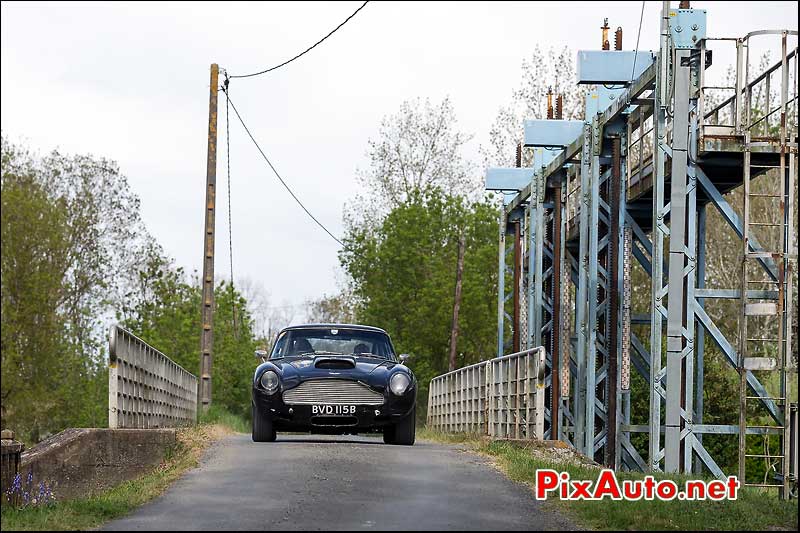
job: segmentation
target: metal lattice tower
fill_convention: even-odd
[[[705,10],[675,9],[664,1],[660,21],[660,44],[657,53],[608,49],[578,52],[577,82],[587,86],[585,120],[525,120],[523,145],[534,152],[530,168],[493,168],[487,170],[486,189],[504,191],[499,259],[501,279],[498,313],[498,356],[509,352],[511,331],[528,333],[512,347],[544,346],[548,353],[546,437],[565,440],[587,455],[616,469],[686,473],[706,471],[721,479],[726,475],[703,443],[703,435],[728,435],[739,440],[739,476],[741,483],[778,488],[785,498],[796,484],[797,381],[796,344],[791,327],[798,308],[793,300],[797,255],[794,220],[797,180],[797,30],[755,32],[740,38],[708,38]],[[739,424],[703,424],[706,341],[712,342],[740,383]],[[706,210],[711,206],[741,240],[740,283],[730,287],[707,287],[707,281]],[[705,81],[713,56],[724,45],[736,53],[735,86],[722,88]],[[726,300],[739,303],[738,331],[723,331],[705,307]],[[750,47],[758,39],[776,50],[781,60],[761,73],[751,73]],[[632,277],[640,272],[650,277],[649,310],[636,312],[632,304]],[[649,390],[648,412],[631,412],[632,382]],[[755,479],[745,466],[760,459],[770,463],[765,479]],[[731,192],[742,195],[741,207],[728,203]],[[513,302],[526,302],[527,314],[508,307]],[[765,441],[763,453],[754,453],[755,438]],[[508,295],[509,279],[516,279],[511,288],[526,297]],[[750,185],[757,180],[764,185],[755,192]],[[766,93],[766,103],[753,99]]]

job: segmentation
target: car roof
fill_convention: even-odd
[[[384,333],[388,335],[385,330],[373,326],[353,324],[320,323],[313,323],[311,324],[305,324],[286,327],[282,331],[302,329],[317,329],[321,328],[326,329],[352,329]]]

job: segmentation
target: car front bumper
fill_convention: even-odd
[[[321,433],[338,433],[379,431],[385,426],[395,424],[411,414],[416,402],[416,387],[411,389],[401,396],[395,396],[390,393],[384,395],[384,403],[380,405],[329,406],[325,404],[287,404],[283,401],[282,390],[270,396],[257,387],[253,387],[253,402],[257,412],[271,420],[275,429],[281,431],[305,431]]]

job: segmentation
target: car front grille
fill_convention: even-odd
[[[306,404],[354,405],[381,405],[385,402],[383,395],[358,382],[338,379],[319,379],[304,382],[292,389],[286,391],[283,395],[284,403],[291,405]]]

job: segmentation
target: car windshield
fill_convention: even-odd
[[[342,355],[358,355],[371,356],[394,361],[395,357],[394,351],[388,336],[383,332],[354,329],[340,328],[306,328],[287,330],[283,331],[277,338],[270,357],[272,359],[294,356],[308,356],[329,354]]]

